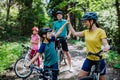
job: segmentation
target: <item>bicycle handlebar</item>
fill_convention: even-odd
[[[100,51],[96,53],[88,52],[87,56],[88,55],[93,55],[98,56],[101,60],[102,56],[101,54],[105,51],[101,50]],[[112,49],[111,45],[109,50],[113,50]]]
[[[28,46],[25,46],[24,44],[20,45],[25,49],[32,49]]]

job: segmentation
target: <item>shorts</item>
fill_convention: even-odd
[[[82,70],[88,72],[92,71],[91,70],[92,65],[97,64],[97,61],[93,61],[88,59],[85,59],[84,64],[83,62]],[[101,71],[100,75],[105,75],[106,73],[106,64],[104,58],[103,60],[101,60],[100,72]]]
[[[62,45],[63,52],[64,51],[68,51],[68,47],[67,42],[65,38],[60,38],[60,42]],[[58,41],[56,39],[55,41],[55,47],[59,46],[58,45]]]

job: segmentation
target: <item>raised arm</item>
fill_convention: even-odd
[[[66,22],[58,31],[55,35],[55,38],[58,37],[63,30],[66,26],[68,24],[67,21]]]
[[[75,36],[83,36],[82,33],[83,32],[76,32],[73,28],[70,22],[69,23],[70,29],[72,34]]]

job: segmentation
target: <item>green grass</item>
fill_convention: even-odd
[[[115,51],[111,51],[113,50],[110,51],[106,54],[108,65],[114,67],[112,68],[120,69],[120,54],[119,54]]]
[[[20,43],[16,42],[1,42],[0,49],[0,74],[2,72],[11,65],[11,64],[15,62],[18,57],[19,56],[20,56],[23,49],[22,48]]]

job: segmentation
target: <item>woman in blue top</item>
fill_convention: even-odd
[[[58,56],[56,51],[55,48],[54,42],[56,37],[60,34],[67,24],[67,21],[59,30],[55,35],[53,35],[52,30],[53,29],[47,28],[42,28],[40,31],[40,35],[42,39],[43,37],[43,40],[40,47],[38,51],[34,57],[32,59],[26,66],[26,67],[30,66],[30,64],[34,62],[39,56],[40,54],[44,53],[45,58],[44,59],[44,69],[48,68],[53,69],[58,69]],[[53,79],[51,80],[58,80],[57,75],[58,77],[58,71],[55,71],[53,75]]]

